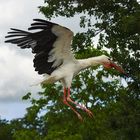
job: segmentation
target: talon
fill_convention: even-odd
[[[92,118],[94,115],[93,114],[89,109],[85,108],[85,112]]]
[[[77,114],[78,118],[82,121],[83,121],[83,119],[80,114]]]
[[[92,112],[89,110],[87,111],[89,112],[87,112],[90,117],[92,118],[94,116]]]

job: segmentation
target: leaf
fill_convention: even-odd
[[[27,100],[31,98],[31,93],[30,92],[28,93],[24,96],[23,95],[22,100]]]

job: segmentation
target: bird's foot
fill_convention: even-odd
[[[83,120],[83,118],[82,117],[79,113],[77,115],[79,120],[80,119],[82,122]]]
[[[69,97],[67,97],[67,101],[68,101],[74,104],[84,111],[92,118],[93,117],[93,113],[88,109],[86,107],[79,104],[75,102]]]
[[[85,108],[85,112],[92,118],[94,115],[93,114],[89,109]]]
[[[71,108],[75,113],[80,120],[83,121],[83,119],[81,115],[68,103],[67,100],[64,99],[63,102],[65,104]]]
[[[81,109],[86,112],[89,116],[90,117],[92,118],[94,116],[92,112],[84,106],[80,105],[76,103],[76,105],[80,107],[80,109]]]

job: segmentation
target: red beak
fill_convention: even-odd
[[[119,66],[112,61],[109,62],[111,63],[104,63],[104,67],[107,68],[114,68],[121,73],[126,74],[124,70]]]
[[[125,71],[119,66],[112,61],[110,61],[110,67],[114,68],[121,73],[125,74]]]

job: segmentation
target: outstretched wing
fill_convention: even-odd
[[[35,22],[31,24],[31,27],[27,29],[30,30],[34,30],[37,32],[29,32],[17,29],[11,28],[12,31],[7,33],[10,34],[5,38],[12,38],[5,41],[7,43],[18,44],[16,45],[23,49],[26,48],[31,48],[33,53],[35,53],[35,56],[33,61],[34,63],[35,70],[38,71],[39,74],[43,74],[45,73],[50,74],[61,65],[69,60],[73,59],[73,56],[71,52],[71,46],[70,48],[72,38],[73,36],[73,32],[67,28],[59,25],[55,23],[50,22],[45,20],[39,19],[34,19]]]

